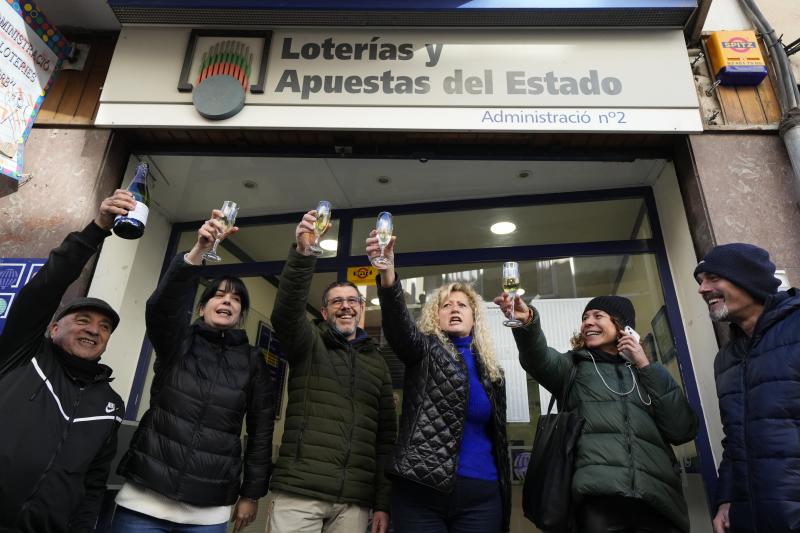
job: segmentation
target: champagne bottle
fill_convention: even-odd
[[[137,239],[142,236],[145,228],[149,211],[149,192],[147,186],[147,176],[149,168],[147,163],[142,162],[137,166],[135,175],[128,187],[127,190],[132,193],[136,202],[136,208],[128,213],[126,216],[120,215],[116,217],[112,229],[115,234],[126,239]]]

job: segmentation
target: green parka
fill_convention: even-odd
[[[573,365],[578,364],[575,381],[567,401],[567,409],[578,408],[586,422],[577,445],[575,470],[572,486],[575,497],[594,495],[619,496],[642,499],[670,520],[679,529],[689,532],[688,509],[682,493],[680,471],[669,444],[682,444],[696,437],[698,422],[682,391],[666,369],[657,362],[640,369],[634,369],[643,401],[636,390],[624,396],[616,395],[606,387],[600,377],[615,391],[626,392],[634,386],[631,372],[620,357],[619,363],[597,362],[596,367],[587,350],[571,351],[563,354],[548,346],[537,311],[531,324],[513,330],[521,364],[525,370],[557,398],[567,383]]]
[[[306,307],[316,259],[299,254],[293,246],[281,275],[277,296],[271,319],[282,349],[289,362],[288,397],[284,431],[279,455],[269,487],[313,498],[340,503],[354,503],[382,511],[389,511],[390,482],[383,473],[395,442],[397,426],[391,378],[385,359],[377,352],[375,343],[360,330],[357,340],[350,342],[324,321],[310,322],[306,316]]]

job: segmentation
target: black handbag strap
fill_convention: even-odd
[[[566,404],[567,398],[576,378],[577,370],[577,361],[573,361],[573,365],[566,385],[562,391],[561,397],[558,399],[558,404],[562,410]],[[556,400],[556,396],[551,394],[551,397],[548,408],[547,413],[549,415],[553,407]]]

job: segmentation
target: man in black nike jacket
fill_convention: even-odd
[[[0,526],[2,532],[45,533],[81,533],[94,531],[112,459],[116,451],[117,429],[124,413],[123,402],[110,386],[111,369],[98,362],[120,318],[108,303],[96,298],[79,298],[68,303],[53,316],[65,291],[108,235],[116,215],[125,214],[136,206],[132,194],[118,189],[114,195],[104,200],[95,219],[81,231],[70,233],[59,247],[52,250],[47,261],[29,283],[21,290],[10,311],[0,341]]]

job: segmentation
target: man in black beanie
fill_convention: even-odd
[[[117,446],[117,433],[124,411],[122,399],[110,386],[111,368],[98,362],[112,333],[119,323],[119,316],[109,304],[97,298],[77,298],[56,312],[63,295],[110,232],[116,215],[126,214],[136,206],[130,192],[120,189],[101,203],[97,216],[82,231],[70,233],[60,245],[51,251],[47,261],[30,281],[23,287],[10,310],[0,340],[0,427],[4,433],[0,441],[0,531],[20,533],[89,533],[94,531],[110,468]]]
[[[694,275],[699,284],[699,292],[707,304],[712,320],[731,322],[731,340],[716,356],[714,366],[717,391],[725,436],[716,497],[717,512],[713,522],[714,533],[763,531],[768,532],[800,531],[800,477],[797,466],[800,461],[800,299],[797,289],[778,293],[780,281],[775,278],[775,267],[766,251],[752,244],[733,243],[714,247],[697,265]]]

